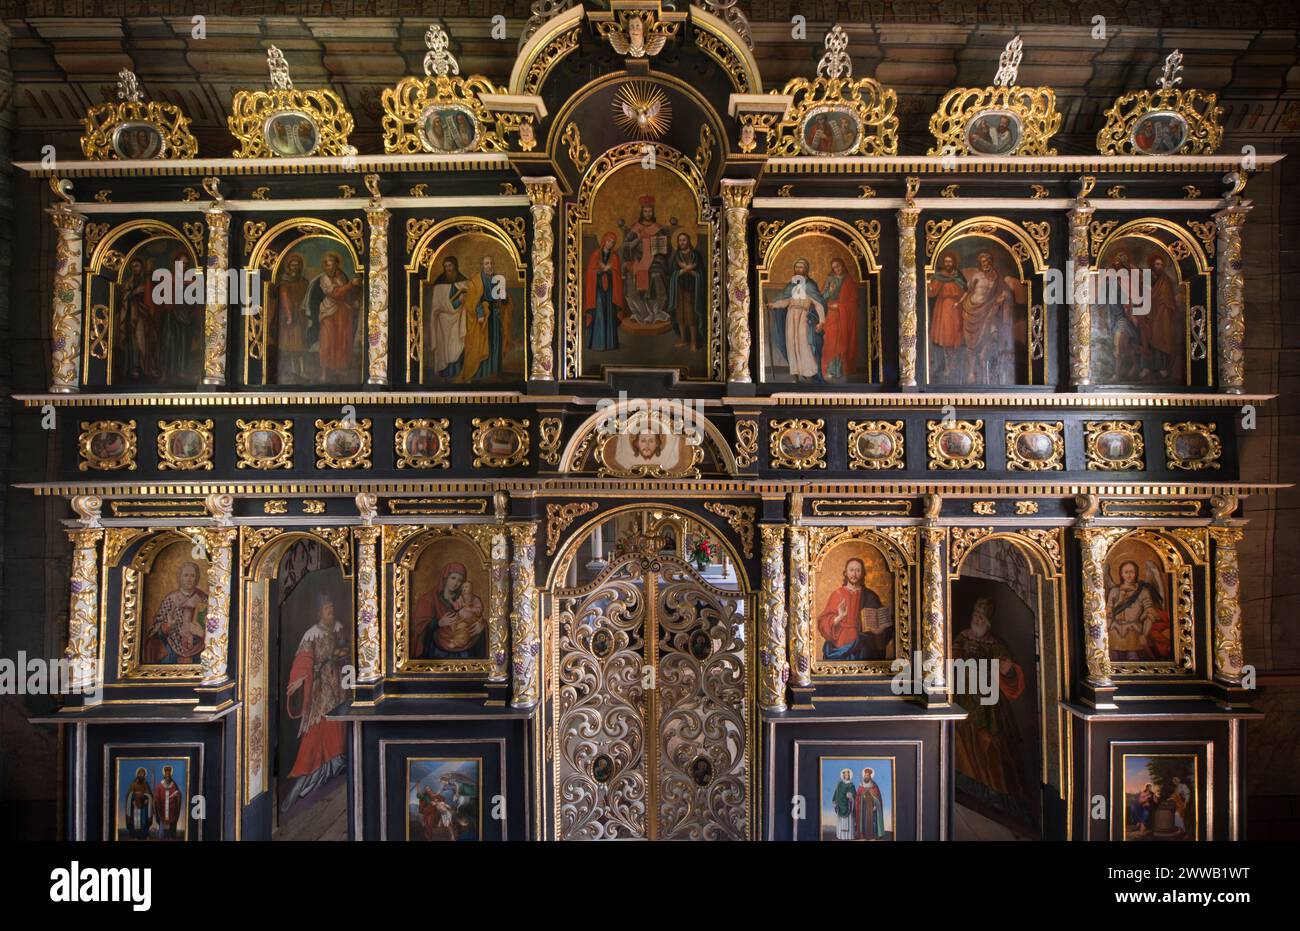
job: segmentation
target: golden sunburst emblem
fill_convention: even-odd
[[[658,138],[667,132],[671,117],[671,104],[662,90],[648,83],[634,82],[620,86],[613,102],[613,113],[616,124],[627,133],[642,139]]]

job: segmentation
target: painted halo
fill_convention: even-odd
[[[419,118],[419,134],[422,144],[427,151],[438,154],[457,154],[473,150],[477,144],[480,133],[478,121],[470,109],[460,104],[434,103],[424,109]]]
[[[800,146],[804,153],[810,155],[847,155],[857,150],[862,140],[864,129],[861,119],[851,108],[839,106],[823,106],[814,108],[803,117],[799,129]]]

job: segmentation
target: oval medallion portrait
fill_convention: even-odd
[[[844,155],[856,150],[862,138],[862,125],[857,115],[850,109],[838,107],[824,107],[812,111],[805,116],[800,129],[801,144],[805,153],[813,155]]]
[[[873,460],[882,460],[891,458],[895,454],[896,442],[892,436],[884,432],[869,431],[861,434],[857,440],[857,450],[862,459]]]
[[[1053,439],[1050,434],[1040,431],[1030,431],[1020,434],[1016,439],[1016,452],[1024,459],[1037,462],[1047,461],[1052,457],[1054,449]]]
[[[442,445],[441,440],[435,431],[426,427],[414,427],[407,432],[404,443],[404,451],[410,459],[429,459],[436,458],[442,451]]]
[[[939,440],[939,448],[943,455],[956,459],[961,459],[970,455],[974,447],[974,440],[970,433],[964,430],[951,429],[943,432]]]
[[[266,144],[276,155],[284,157],[301,157],[313,155],[319,145],[320,139],[319,131],[314,120],[308,114],[298,111],[284,111],[270,115],[264,123],[263,133]]]
[[[1187,141],[1188,129],[1187,121],[1175,111],[1159,110],[1145,114],[1135,123],[1130,140],[1137,151],[1146,155],[1167,155],[1176,154]]]
[[[163,151],[164,139],[158,127],[149,122],[126,122],[117,127],[113,132],[111,144],[118,157],[125,160],[147,160],[159,157]]]
[[[280,456],[283,451],[284,445],[283,440],[279,433],[271,430],[255,430],[249,434],[247,446],[250,457],[259,460],[270,460]]]
[[[361,451],[363,443],[363,437],[358,429],[345,427],[330,429],[325,439],[325,450],[330,457],[337,459],[348,459],[356,455]]]
[[[472,150],[478,141],[478,122],[468,108],[458,105],[439,104],[428,107],[423,113],[420,122],[420,133],[423,144],[428,151],[439,154],[454,154]]]
[[[168,439],[167,445],[168,451],[172,457],[178,460],[185,461],[196,459],[202,456],[204,448],[204,439],[202,434],[195,430],[183,429],[172,432]]]
[[[1098,435],[1096,441],[1096,448],[1098,456],[1103,460],[1115,462],[1127,460],[1134,454],[1134,441],[1132,435],[1124,431],[1113,430],[1104,432]]]
[[[965,133],[966,146],[973,155],[1002,156],[1014,154],[1020,145],[1022,134],[1022,125],[1019,117],[1010,111],[994,110],[977,114],[968,123]]]

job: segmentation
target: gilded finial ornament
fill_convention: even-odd
[[[258,158],[356,155],[356,149],[347,142],[355,122],[341,97],[330,89],[295,90],[283,52],[274,45],[267,50],[270,91],[238,91],[234,96],[228,127],[240,145],[233,154],[237,158]]]
[[[72,194],[73,183],[69,180],[51,176],[49,179],[49,186],[52,192],[59,200],[64,207],[70,207],[75,204],[75,199]]]
[[[998,157],[1017,155],[1056,155],[1056,149],[1048,147],[1051,138],[1060,128],[1062,117],[1055,107],[1055,92],[1049,87],[1023,88],[1016,83],[1023,54],[1023,40],[1017,34],[1008,43],[1001,55],[993,84],[984,88],[955,87],[945,95],[930,121],[930,129],[936,144],[927,151],[930,156],[955,155]]]
[[[786,83],[779,93],[792,99],[783,119],[771,121],[766,130],[768,154],[779,157],[808,156],[828,157],[893,155],[897,153],[897,95],[872,78],[853,79],[851,59],[847,51],[848,36],[842,26],[834,25],[824,39],[825,49],[817,65],[817,75],[814,79],[796,78]]]
[[[81,139],[82,153],[91,160],[115,159],[136,161],[166,159],[189,159],[197,155],[197,143],[189,129],[190,121],[178,107],[172,104],[144,101],[142,88],[134,72],[124,69],[118,73],[117,96],[119,102],[103,104],[90,109],[83,120],[85,131]]]
[[[1176,49],[1166,57],[1156,89],[1130,92],[1119,97],[1106,113],[1106,124],[1097,136],[1098,152],[1104,155],[1135,155],[1158,156],[1180,154],[1213,155],[1222,141],[1223,130],[1218,121],[1224,111],[1217,104],[1217,95],[1194,89],[1181,89],[1183,53]]]
[[[461,78],[459,64],[450,51],[450,36],[437,24],[428,27],[425,34],[426,53],[423,60],[424,77],[409,76],[382,92],[384,152],[405,154],[426,153],[447,155],[471,152],[500,152],[508,149],[506,131],[518,130],[525,117],[516,113],[495,113],[483,103],[481,96],[502,93],[489,79],[476,75]]]

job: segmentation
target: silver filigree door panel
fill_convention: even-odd
[[[568,839],[742,839],[750,836],[749,684],[745,627],[745,596],[709,586],[685,562],[670,556],[639,553],[618,557],[593,583],[578,589],[556,591],[556,660],[554,680],[555,811],[558,837]]]

